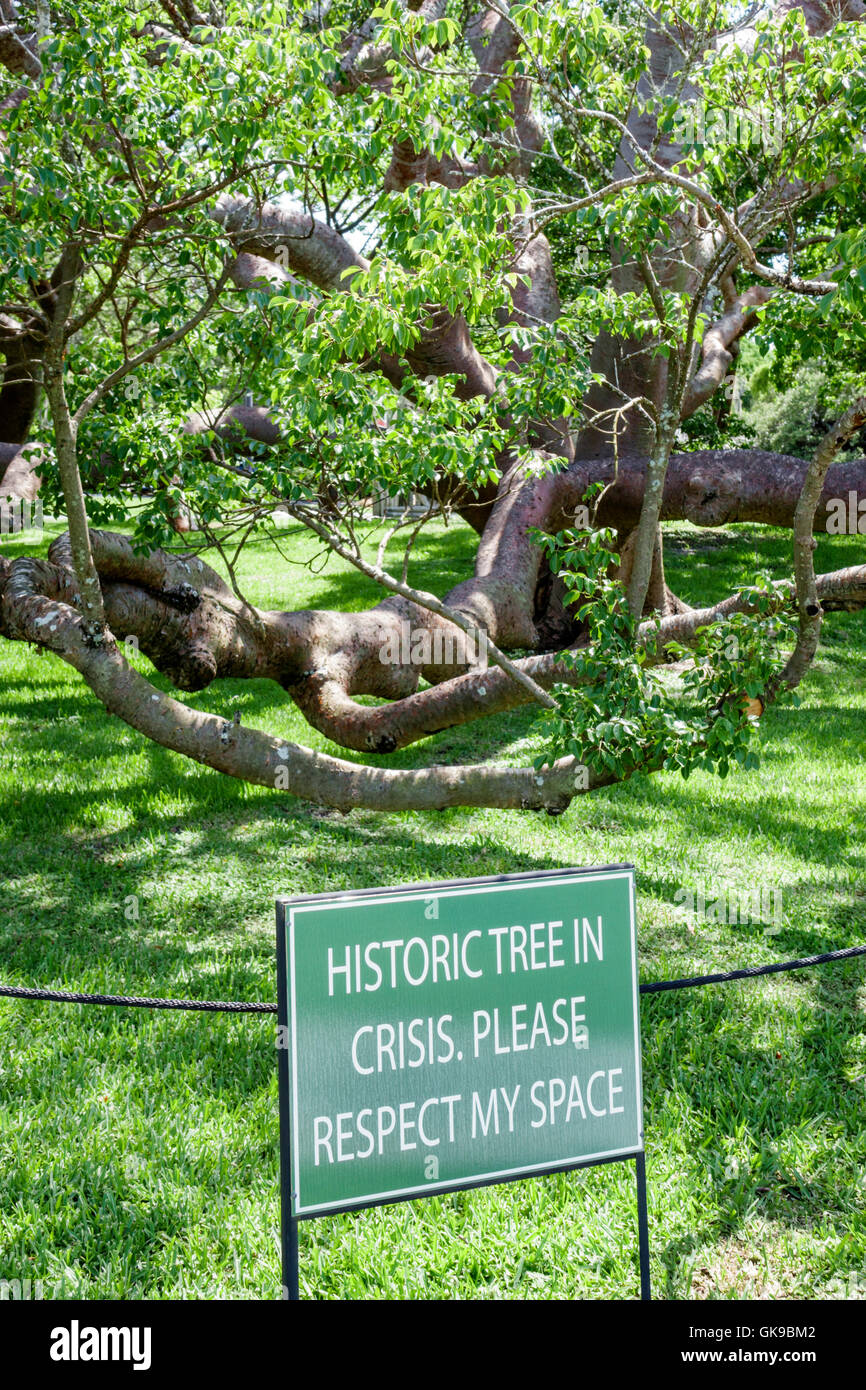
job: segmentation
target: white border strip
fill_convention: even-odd
[[[368,897],[353,899],[350,892],[321,903],[310,902],[291,907],[288,902],[288,957],[292,1044],[290,1074],[293,1161],[292,1175],[295,1216],[307,1216],[385,1201],[391,1198],[421,1197],[429,1193],[483,1185],[491,1182],[590,1163],[594,1161],[643,1151],[642,1080],[636,945],[636,890],[634,869],[593,874],[575,873],[541,879],[521,878],[506,882],[447,887],[437,892],[433,887],[396,893],[385,889]],[[385,900],[392,902],[428,901],[432,897],[466,896],[476,893],[532,888],[571,886],[578,882],[610,882],[623,878],[629,881],[630,924],[635,1050],[637,1146],[604,1151],[459,1178],[373,1193],[305,1206],[300,1202],[299,1097],[297,1084],[297,1023],[294,919],[295,913],[317,912],[345,908],[351,901],[355,907],[378,906]]]

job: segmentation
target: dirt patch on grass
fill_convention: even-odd
[[[723,1241],[710,1259],[703,1260],[695,1267],[691,1284],[691,1296],[700,1300],[732,1297],[745,1299],[770,1300],[793,1298],[798,1296],[795,1290],[797,1276],[794,1269],[784,1267],[784,1257],[778,1247],[766,1244],[766,1234],[747,1242],[738,1238],[730,1238]]]

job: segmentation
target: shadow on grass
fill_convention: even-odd
[[[731,1036],[726,990],[764,988],[766,982],[735,983],[643,999],[644,1063],[649,1093],[646,1099],[648,1146],[652,1154],[654,1114],[664,1107],[669,1088],[658,1085],[666,1077],[691,1110],[689,1161],[702,1169],[700,1180],[712,1187],[720,1210],[693,1232],[653,1248],[665,1271],[665,1297],[682,1298],[683,1261],[704,1245],[737,1236],[757,1216],[795,1231],[815,1231],[828,1212],[851,1205],[862,1160],[862,1102],[859,1085],[846,1076],[846,1051],[856,1047],[863,1025],[859,1003],[866,967],[860,960],[817,967],[796,977],[811,1019],[795,1031],[793,1048],[778,1037],[761,1046],[748,1046]],[[833,1165],[809,1172],[808,1138],[821,1126],[835,1131]],[[714,1150],[720,1132],[737,1137],[737,1153],[747,1152],[749,1158],[732,1163],[730,1155]],[[722,1090],[718,1077],[737,1078],[736,1090]],[[688,1010],[688,1040],[682,1036]]]

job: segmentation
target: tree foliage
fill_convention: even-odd
[[[563,807],[585,763],[597,782],[661,768],[752,766],[744,696],[772,698],[797,680],[816,620],[812,591],[828,606],[861,602],[863,573],[765,582],[732,596],[723,621],[673,596],[664,581],[662,519],[781,521],[794,529],[797,556],[837,488],[866,489],[862,467],[827,473],[851,431],[807,462],[785,455],[792,434],[764,432],[769,449],[742,448],[742,424],[728,409],[740,345],[750,331],[771,355],[777,390],[812,361],[832,376],[840,416],[861,392],[866,251],[862,222],[866,38],[856,3],[833,12],[787,1],[745,15],[736,3],[597,4],[576,0],[468,6],[460,0],[387,0],[382,4],[229,4],[200,12],[192,1],[86,0],[71,14],[7,0],[0,58],[0,346],[7,364],[0,401],[7,492],[40,481],[47,506],[67,511],[71,531],[44,570],[0,568],[4,635],[31,640],[57,608],[57,650],[135,728],[230,774],[268,781],[279,752],[266,741],[232,757],[232,735],[173,709],[170,729],[144,719],[128,689],[116,640],[131,633],[183,689],[229,674],[272,675],[316,727],[344,746],[382,754],[444,726],[534,698],[550,723],[548,771],[509,784],[506,803]],[[234,581],[237,547],[273,528],[280,507],[380,584],[389,596],[367,616],[256,614]],[[481,534],[475,574],[442,599],[412,584],[412,540],[420,524],[459,511]],[[399,623],[456,637],[455,659],[418,668],[377,660]],[[402,517],[395,540],[375,534],[369,501],[397,492],[427,497],[425,517]],[[376,800],[400,777],[334,766],[340,801]],[[794,667],[779,653],[784,607],[800,610]],[[465,644],[481,629],[496,672],[483,680]],[[293,789],[325,795],[301,749]],[[465,783],[465,800],[505,782],[482,769]],[[230,584],[200,565],[192,583],[191,556],[219,554]],[[654,669],[662,660],[691,663],[678,689]],[[92,528],[132,524],[132,542]],[[368,693],[391,702],[373,713],[355,698]],[[431,796],[449,780],[431,768]]]

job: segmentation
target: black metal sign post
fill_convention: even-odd
[[[633,868],[616,865],[610,869],[549,871],[277,900],[277,1001],[283,1299],[299,1300],[298,1221],[447,1192],[453,1192],[619,1161],[635,1160],[641,1300],[651,1299],[646,1176],[643,1132]],[[574,1062],[564,1129],[571,1114],[603,1116],[597,1138],[562,1137],[566,1081],[538,1079],[538,1065],[509,1054],[507,1072],[497,1058],[512,1051],[498,1031],[511,1019],[513,1052],[530,1055],[528,1011],[535,1008],[532,1036],[557,1049],[568,1041],[587,1049],[584,1007],[607,1040],[584,1071]],[[409,1086],[425,1063],[434,1062],[459,1066],[461,1094],[442,1099],[422,1089],[414,1100]],[[392,1071],[398,1063],[405,1089],[398,1116],[392,1094],[372,1091],[378,1080],[373,1041],[381,1029]],[[399,997],[395,954],[406,932],[404,968],[414,1012],[428,1015],[408,1023],[404,1056],[403,1023],[393,1024]],[[390,948],[389,1021],[376,1027],[369,994],[383,986],[383,968],[374,957]],[[455,1141],[453,1103],[464,1102],[464,1149],[440,1179],[438,1154]],[[503,934],[518,933],[510,954],[511,971],[532,969],[533,1004],[525,1002],[529,981],[520,980],[511,1004]],[[378,1113],[379,1144],[398,1127],[401,1153],[377,1162],[370,1128]],[[420,1003],[424,982],[419,976],[431,962],[434,987],[437,965],[448,987],[435,1007],[431,993]],[[493,1147],[505,1134],[506,1116],[495,1108],[498,1090],[507,1108],[507,1130],[523,1144],[514,1159]],[[553,1125],[556,1104],[562,1122],[541,1146],[536,1130]],[[518,1094],[525,1096],[523,1129],[512,1127]],[[358,1180],[360,1165],[340,1160],[366,1158],[369,1176]],[[511,914],[505,901],[532,908]],[[517,917],[533,926],[502,927]],[[299,1148],[300,1134],[309,1134],[312,1142]],[[409,1061],[411,1047],[424,1056]]]
[[[646,1152],[642,1151],[635,1155],[636,1168],[638,1215],[639,1257],[641,1292],[641,1301],[647,1301],[652,1299],[650,1278],[649,1251],[648,1214],[645,1157]]]

